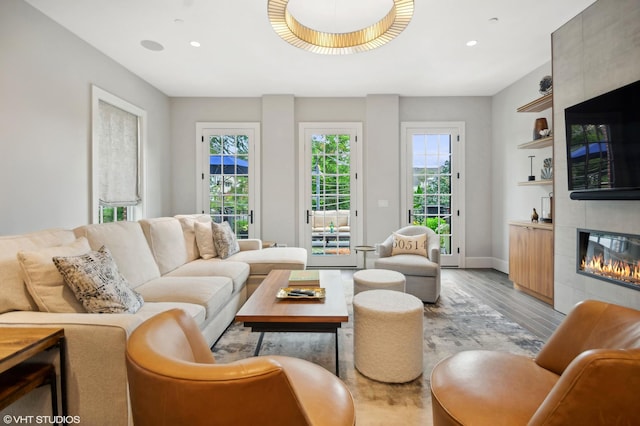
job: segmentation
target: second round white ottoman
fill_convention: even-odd
[[[390,383],[404,383],[419,377],[423,372],[423,302],[413,295],[389,290],[371,290],[362,292],[354,296],[353,304],[354,314],[354,358],[355,366],[363,375],[378,381]]]
[[[354,295],[364,291],[378,289],[384,289],[405,292],[406,278],[402,273],[394,271],[381,269],[368,269],[366,270],[359,270],[353,274],[354,288]]]

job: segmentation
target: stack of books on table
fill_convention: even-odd
[[[289,287],[309,287],[320,286],[319,270],[294,270],[290,272],[289,279]]]

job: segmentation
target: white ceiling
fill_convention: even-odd
[[[252,97],[267,94],[292,94],[296,96],[364,96],[368,94],[397,94],[403,96],[491,96],[551,59],[551,33],[590,5],[595,0],[415,0],[415,14],[407,29],[396,39],[373,51],[348,55],[327,56],[306,52],[290,45],[278,37],[267,20],[267,0],[25,0],[30,4],[169,96],[176,97]],[[150,51],[140,45],[141,40],[152,40],[165,46],[163,51]],[[464,44],[472,38],[479,42],[474,48]],[[196,49],[188,44],[194,39],[202,46]],[[489,20],[498,17],[497,23]]]

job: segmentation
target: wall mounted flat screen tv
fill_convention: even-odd
[[[565,109],[568,179],[568,187],[571,199],[620,199],[640,199],[640,79],[639,81],[598,96]]]

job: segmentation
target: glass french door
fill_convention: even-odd
[[[347,125],[340,123],[341,128],[331,124],[301,123],[300,132],[303,142],[304,163],[303,207],[303,228],[301,233],[304,245],[309,255],[308,266],[344,267],[357,266],[357,255],[354,248],[358,243],[359,227],[357,210],[358,206],[358,196],[357,169],[359,164],[357,142],[360,124],[354,123]]]
[[[202,153],[201,163],[203,171],[201,175],[202,183],[202,211],[211,215],[213,221],[217,223],[227,221],[239,239],[258,238],[260,234],[257,217],[258,213],[256,208],[259,204],[256,179],[257,171],[256,156],[258,131],[255,126],[251,125],[235,128],[215,124],[211,127],[203,128],[201,133]]]
[[[464,231],[461,225],[460,184],[461,157],[460,138],[464,128],[461,124],[449,127],[426,123],[403,124],[404,162],[406,173],[403,194],[404,209],[406,213],[404,224],[421,225],[433,229],[440,238],[441,266],[461,266],[461,246],[459,242]]]

